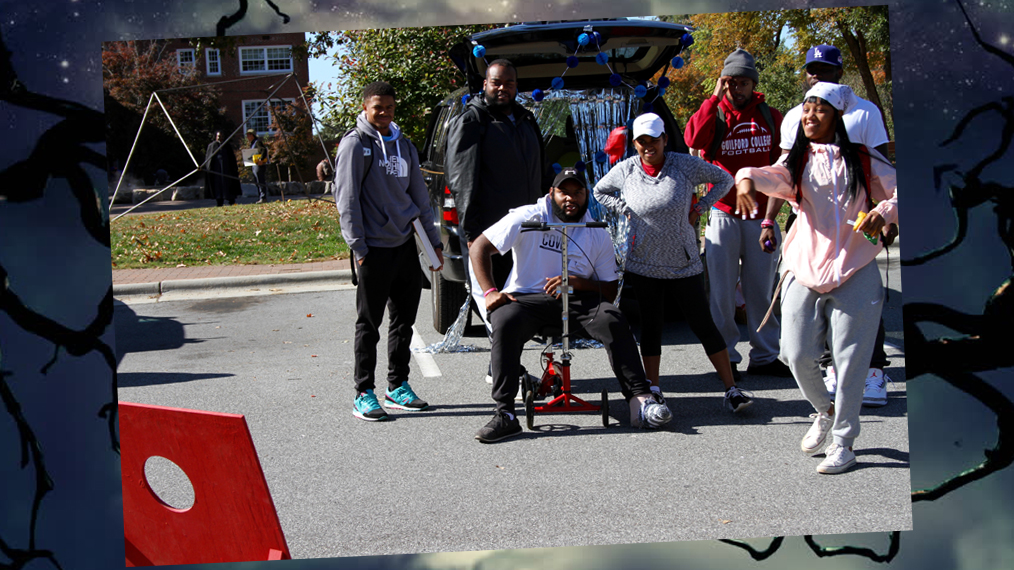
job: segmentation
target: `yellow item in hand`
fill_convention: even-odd
[[[859,226],[865,218],[867,214],[866,212],[859,212],[855,221],[853,225],[853,231],[859,231]]]

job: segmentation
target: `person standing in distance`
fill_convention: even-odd
[[[258,199],[255,203],[259,204],[268,202],[267,191],[266,176],[267,150],[263,143],[257,135],[255,130],[251,128],[246,131],[249,148],[256,149],[254,156],[254,164],[251,168],[254,176],[258,194]]]
[[[403,136],[393,119],[396,105],[396,91],[387,82],[374,82],[365,87],[363,93],[363,111],[357,118],[357,125],[343,137],[337,149],[335,185],[342,236],[350,248],[358,277],[354,348],[355,360],[354,377],[356,393],[352,415],[367,421],[385,420],[389,417],[374,395],[375,383],[376,351],[385,307],[389,309],[387,389],[383,405],[388,408],[409,411],[425,410],[429,405],[417,396],[407,382],[411,357],[410,344],[422,286],[422,276],[413,235],[413,219],[419,218],[427,233],[420,238],[430,240],[443,267],[442,246],[429,204],[428,192],[421,174],[417,148]]]

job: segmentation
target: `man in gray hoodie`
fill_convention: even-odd
[[[407,382],[411,357],[410,342],[421,291],[422,277],[413,234],[413,220],[419,217],[427,238],[435,249],[441,268],[443,263],[442,246],[429,205],[428,192],[421,175],[417,150],[393,121],[396,103],[394,87],[385,82],[374,82],[365,87],[363,93],[363,112],[357,117],[357,126],[344,135],[338,147],[335,171],[336,199],[342,235],[352,252],[353,269],[358,273],[354,350],[355,358],[354,377],[356,393],[352,415],[368,422],[389,418],[374,394],[376,353],[385,306],[390,308],[388,338],[388,387],[384,400],[384,408],[418,412],[429,406],[417,396]]]

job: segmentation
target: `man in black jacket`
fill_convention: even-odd
[[[221,207],[226,200],[231,205],[235,204],[237,198],[241,193],[241,188],[238,176],[238,167],[233,148],[228,141],[222,141],[222,132],[216,131],[214,140],[207,147],[205,160],[207,160],[205,178],[206,194],[216,199],[216,205]]]
[[[545,150],[541,131],[532,113],[516,102],[517,88],[517,72],[509,60],[496,59],[487,68],[482,93],[468,101],[462,114],[457,117],[450,128],[447,141],[447,183],[454,196],[459,218],[459,236],[462,242],[462,253],[472,286],[472,294],[485,321],[485,304],[473,273],[468,271],[467,248],[488,227],[507,214],[510,209],[533,203],[546,193],[543,177],[545,172]],[[494,281],[499,288],[503,286],[513,264],[508,254],[494,256],[493,265]]]

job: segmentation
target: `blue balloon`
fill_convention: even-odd
[[[666,88],[665,87],[661,87],[657,90],[658,96],[662,96],[665,94],[666,90]]]
[[[553,78],[551,83],[552,89],[558,90],[562,89],[564,85],[564,81],[562,77]]]
[[[694,44],[694,39],[690,33],[685,33],[681,38],[681,42],[684,47],[688,47]]]
[[[576,163],[575,161],[574,168],[579,172],[584,172],[586,168],[586,166],[584,162],[580,160],[579,159]]]
[[[615,73],[611,75],[609,79],[609,83],[613,86],[618,86],[622,83],[622,79],[620,75]]]
[[[544,92],[540,89],[536,89],[532,91],[532,96],[535,101],[542,101],[544,98]]]
[[[557,175],[561,172],[563,167],[558,163],[552,163],[552,168]]]
[[[483,45],[477,45],[473,47],[472,53],[476,57],[480,58],[485,57],[486,49]]]
[[[670,79],[664,76],[659,79],[657,83],[658,87],[662,88],[663,89],[669,86],[670,84]]]
[[[601,36],[600,32],[594,30],[593,34],[594,40],[597,46],[601,43],[602,36]]]
[[[642,98],[646,95],[647,91],[647,89],[642,85],[637,85],[634,90],[634,93],[637,97]]]
[[[579,45],[584,46],[588,44],[590,40],[589,34],[585,33],[581,33],[578,37],[577,41]]]
[[[578,66],[579,62],[579,61],[578,57],[574,56],[569,56],[566,60],[566,64],[568,68],[574,68]]]
[[[607,53],[605,52],[601,52],[596,55],[596,62],[601,65],[605,65],[608,61],[609,57]]]
[[[607,158],[607,154],[603,151],[599,150],[601,151],[596,152],[595,156],[595,160],[596,162],[601,164],[606,162]]]
[[[684,66],[684,60],[679,56],[677,56],[672,59],[671,63],[674,68],[679,69]]]

